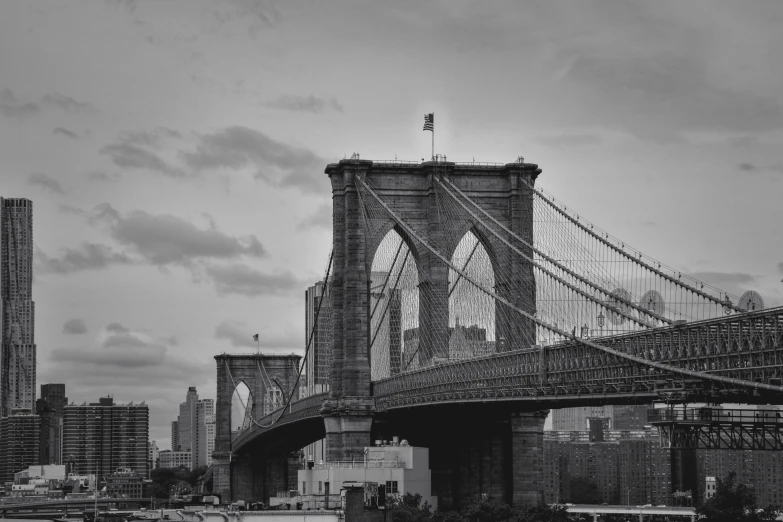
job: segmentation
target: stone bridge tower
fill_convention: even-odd
[[[217,370],[217,393],[215,409],[215,422],[216,430],[213,457],[213,492],[220,495],[223,502],[240,499],[260,499],[270,497],[269,493],[288,489],[288,464],[285,452],[268,452],[260,451],[240,453],[234,452],[232,443],[237,425],[242,425],[245,419],[232,419],[232,399],[241,382],[250,390],[252,417],[248,418],[249,422],[260,421],[266,413],[284,404],[295,385],[300,359],[300,355],[228,354],[215,355]],[[299,398],[297,388],[294,392],[293,401]]]
[[[462,165],[440,161],[417,164],[389,163],[352,159],[328,165],[325,171],[331,181],[333,201],[333,262],[331,283],[333,336],[330,394],[322,407],[327,439],[327,460],[349,460],[362,458],[364,447],[370,445],[374,403],[371,393],[369,350],[370,310],[369,286],[372,261],[377,248],[389,230],[396,229],[408,245],[422,275],[419,290],[419,329],[426,330],[419,338],[431,339],[430,356],[448,357],[448,267],[407,234],[390,218],[380,225],[374,223],[372,232],[366,228],[356,178],[361,175],[409,223],[430,243],[442,247],[451,254],[464,234],[473,230],[487,251],[497,274],[501,266],[511,283],[495,288],[498,293],[522,309],[535,313],[535,283],[532,265],[511,252],[505,244],[480,232],[470,220],[443,220],[437,202],[436,176],[444,174],[496,219],[532,244],[533,232],[533,193],[530,186],[541,172],[537,165],[521,163],[494,166]],[[535,325],[522,320],[507,321],[512,313],[496,313],[498,351],[521,348],[502,341],[523,338],[535,340]],[[523,433],[521,426],[514,433]]]

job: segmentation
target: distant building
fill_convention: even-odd
[[[196,387],[189,387],[185,402],[180,404],[179,415],[176,421],[172,422],[172,451],[189,451],[192,456],[189,469],[196,467],[210,465],[212,461],[212,452],[214,451],[215,423],[214,401],[210,399],[199,400]]]
[[[209,466],[212,462],[212,454],[214,450],[215,436],[215,422],[214,401],[211,399],[199,400],[196,406],[196,434],[194,447],[192,449],[192,453],[194,461],[193,467]]]
[[[119,468],[129,468],[144,477],[148,477],[149,437],[149,408],[145,403],[137,404],[115,404],[113,398],[105,397],[94,403],[65,406],[63,428],[63,460],[69,467],[69,471],[78,475],[86,475],[97,472],[98,475],[107,475]]]
[[[14,474],[14,482],[18,483],[26,479],[41,479],[57,481],[64,481],[66,478],[66,465],[35,465],[19,471]]]
[[[30,466],[39,464],[40,417],[30,414],[16,414],[0,419],[0,483],[10,482],[14,480],[14,474]]]
[[[179,415],[177,419],[178,425],[178,439],[179,447],[184,450],[193,450],[193,443],[195,442],[196,422],[196,405],[198,401],[198,395],[196,387],[189,387],[186,395],[185,402],[181,403],[179,407]]]
[[[159,459],[159,449],[155,440],[150,442],[149,449],[149,469],[150,471],[158,467]]]
[[[395,288],[398,276],[386,272],[376,271],[371,273],[370,290],[370,309],[373,313],[370,328],[370,340],[372,351],[370,356],[371,364],[371,376],[373,380],[384,378],[401,373],[402,329],[402,313],[401,309],[402,295],[401,291]]]
[[[310,348],[305,363],[306,382],[303,388],[303,396],[320,393],[326,390],[328,385],[332,354],[331,347],[332,342],[331,321],[331,302],[329,294],[328,285],[324,285],[322,280],[308,288],[305,293],[305,330],[304,347],[310,341]],[[317,317],[317,328],[313,330]]]
[[[184,466],[188,469],[192,469],[192,453],[188,450],[181,450],[177,451],[167,450],[159,451],[159,468],[176,468]]]
[[[142,498],[143,494],[143,477],[135,471],[129,468],[120,468],[105,477],[106,484],[107,496],[113,498],[131,498],[135,499]]]
[[[606,406],[594,406],[567,408],[552,410],[552,431],[584,431],[588,429],[588,418],[605,418],[609,420],[609,429],[617,431],[632,430],[642,430],[647,423],[647,410],[651,407],[647,405],[636,406],[620,405],[610,405]]]
[[[0,418],[19,413],[34,414],[36,391],[36,347],[34,337],[35,304],[32,300],[33,258],[33,201],[21,198],[0,198]]]
[[[626,505],[663,504],[671,505],[671,474],[669,449],[661,447],[657,431],[650,427],[643,430],[625,431],[603,431],[604,419],[595,419],[589,431],[549,431],[544,433],[544,496],[547,503],[560,503],[573,502],[571,495],[571,481],[578,478],[592,483],[597,487],[601,497],[601,502]]]
[[[36,402],[36,413],[41,419],[41,433],[39,451],[39,463],[44,464],[62,464],[62,439],[64,407],[68,403],[65,394],[65,384],[41,384],[41,396]]]
[[[64,408],[69,401],[65,395],[65,384],[61,383],[57,383],[55,384],[41,384],[41,399],[45,400],[58,416],[63,416]]]
[[[448,352],[450,360],[463,360],[495,353],[497,349],[496,341],[488,340],[486,329],[477,325],[465,326],[460,324],[458,317],[455,326],[448,329],[449,335],[449,345]],[[437,359],[432,359],[430,354],[420,353],[420,333],[419,328],[412,328],[404,331],[402,335],[402,352],[401,357],[402,371],[410,371],[433,363],[444,362]]]
[[[705,500],[711,499],[715,496],[716,492],[716,478],[712,476],[706,476],[705,479],[705,492],[704,496]]]
[[[729,450],[696,450],[698,481],[698,488],[705,488],[694,495],[697,501],[708,498],[707,477],[725,480],[731,472],[736,472],[736,483],[743,484],[753,490],[758,506],[783,505],[783,452],[777,451]]]

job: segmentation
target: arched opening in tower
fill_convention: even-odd
[[[449,360],[467,359],[500,351],[497,342],[506,342],[506,339],[497,339],[495,330],[496,322],[496,308],[494,299],[456,271],[450,267],[449,272]],[[495,291],[496,277],[489,255],[483,244],[473,232],[468,231],[457,245],[451,259],[452,265],[458,268],[473,281],[488,290]]]
[[[237,384],[232,396],[231,405],[231,431],[240,431],[248,428],[252,423],[253,397],[249,388],[242,380]]]
[[[379,380],[418,367],[419,278],[416,260],[408,245],[396,230],[392,229],[386,234],[376,250],[373,260],[370,277],[370,329],[369,333],[371,380]]]

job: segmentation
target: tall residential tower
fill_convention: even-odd
[[[33,202],[22,198],[0,198],[0,418],[16,414],[34,414],[36,391],[36,347],[34,339],[34,304],[32,300],[33,222]]]

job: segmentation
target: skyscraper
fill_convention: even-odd
[[[310,341],[310,347],[306,360],[306,384],[304,393],[308,395],[325,391],[328,383],[331,361],[331,309],[328,288],[328,282],[326,286],[320,281],[307,289],[305,295],[305,347]],[[316,313],[317,315],[317,326],[313,333],[313,328],[316,323]]]
[[[628,405],[609,405],[607,406],[592,406],[557,409],[552,411],[552,431],[584,431],[589,429],[588,424],[588,418],[604,418],[609,419],[609,430],[641,430],[647,423],[647,410],[651,407],[647,405],[634,406]]]
[[[19,413],[14,415],[0,419],[0,483],[13,481],[15,473],[32,465],[39,464],[40,417],[36,415]]]
[[[209,466],[212,462],[212,452],[214,451],[215,433],[215,425],[214,402],[212,399],[204,399],[198,401],[196,407],[196,436],[192,451],[194,467]]]
[[[62,458],[61,454],[62,444],[63,414],[67,399],[65,395],[65,384],[42,384],[41,389],[41,396],[36,402],[36,412],[41,420],[39,460],[39,464],[62,464]]]
[[[72,465],[75,473],[104,475],[113,473],[117,468],[130,468],[144,477],[148,477],[149,439],[149,408],[145,403],[137,404],[115,404],[112,397],[100,398],[98,403],[64,406],[63,441],[63,463]]]
[[[35,405],[36,389],[36,347],[34,339],[34,304],[32,298],[33,224],[33,201],[21,198],[0,198],[0,418],[19,413],[33,414]]]
[[[214,401],[210,399],[199,400],[196,387],[189,387],[185,402],[181,403],[179,409],[179,415],[177,421],[172,422],[172,451],[190,451],[192,456],[191,463],[192,467],[208,466],[212,461],[212,454],[214,450],[215,428]]]
[[[185,402],[181,403],[179,408],[178,425],[178,444],[184,450],[189,450],[193,451],[193,445],[196,429],[196,405],[198,401],[198,395],[196,387],[189,387]]]

